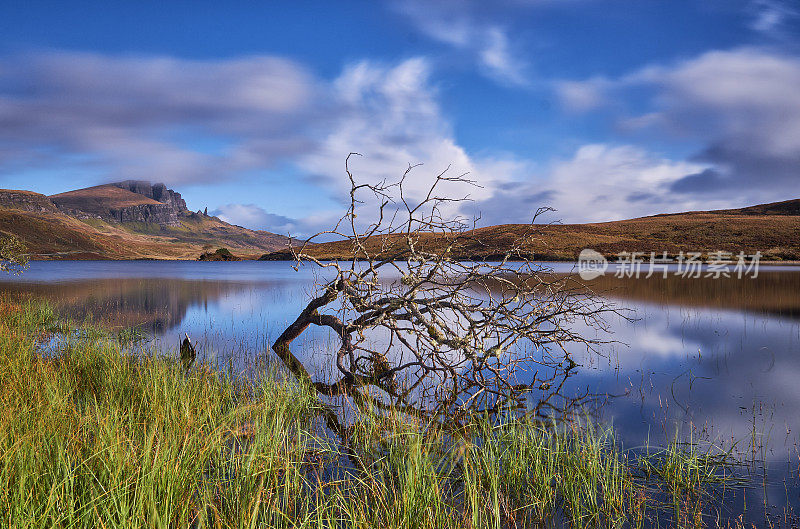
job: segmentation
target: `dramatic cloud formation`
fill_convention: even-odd
[[[658,212],[725,207],[778,200],[800,196],[800,87],[800,59],[785,46],[800,21],[800,8],[784,0],[754,0],[736,9],[753,20],[750,27],[768,47],[709,51],[670,65],[646,66],[618,78],[598,74],[587,80],[554,80],[550,82],[569,116],[601,109],[608,115],[616,115],[616,123],[606,139],[576,148],[572,159],[551,160],[543,170],[529,161],[516,161],[518,169],[507,173],[469,210],[480,211],[487,221],[521,221],[535,209],[535,202],[555,205],[565,221],[606,220]],[[505,1],[489,7],[478,2],[421,2],[406,0],[396,6],[423,34],[472,55],[487,76],[508,84],[531,84],[524,74],[526,63],[510,49],[511,35],[519,37]],[[685,152],[688,144],[699,146],[691,156],[659,154],[650,144],[659,144],[659,151],[671,142]],[[548,0],[532,0],[527,7],[549,6]],[[516,13],[525,2],[515,2]]]
[[[705,168],[687,173],[680,179],[652,191],[668,200],[674,195],[687,200],[699,197],[742,204],[785,199],[800,195],[800,93],[800,59],[767,50],[745,48],[726,51],[713,51],[671,66],[648,67],[616,80],[595,79],[562,87],[562,96],[571,109],[579,107],[582,100],[590,101],[583,108],[590,108],[611,97],[644,88],[650,91],[652,110],[645,114],[620,120],[624,129],[656,128],[678,139],[689,140],[705,145],[691,159]]]
[[[219,179],[247,169],[268,166],[278,158],[296,154],[308,146],[300,131],[315,98],[315,80],[303,67],[277,57],[255,57],[223,61],[193,61],[162,57],[117,57],[84,53],[50,53],[0,61],[0,142],[6,146],[0,153],[0,168],[22,162],[32,165],[52,163],[54,157],[75,159],[104,168],[109,179],[154,177],[171,184]],[[204,140],[208,147],[198,150],[196,140]],[[50,155],[42,160],[42,151]]]
[[[421,198],[436,174],[446,170],[451,177],[469,172],[469,178],[480,182],[482,187],[454,183],[443,186],[442,192],[447,195],[482,200],[490,197],[503,182],[518,175],[522,163],[507,159],[480,158],[469,155],[457,142],[437,103],[436,94],[429,81],[430,66],[425,59],[409,59],[393,67],[363,61],[348,67],[333,84],[334,98],[343,104],[344,110],[336,125],[322,141],[319,149],[311,155],[302,157],[300,162],[304,170],[325,179],[344,201],[350,184],[344,176],[344,159],[341,153],[358,152],[365,156],[351,159],[351,169],[360,182],[397,181],[409,164],[425,163],[412,171],[406,181],[406,196],[414,200]]]
[[[768,200],[800,195],[800,90],[800,59],[756,50],[745,49],[725,52],[711,52],[672,68],[645,70],[632,79],[655,86],[659,92],[662,120],[666,127],[677,132],[703,138],[708,141],[707,147],[697,154],[696,159],[713,165],[717,171],[702,179],[690,174],[679,189],[685,192],[746,196],[750,200]]]
[[[157,180],[173,185],[234,180],[254,170],[263,170],[282,160],[293,165],[343,203],[349,184],[343,169],[346,155],[353,150],[365,155],[353,160],[353,169],[359,181],[395,180],[409,164],[425,163],[409,176],[406,189],[409,199],[418,199],[437,173],[447,170],[450,175],[468,173],[484,187],[453,184],[442,192],[482,200],[491,196],[497,186],[519,174],[522,163],[511,159],[472,157],[460,146],[438,104],[436,90],[430,80],[430,62],[418,57],[390,65],[364,61],[347,66],[335,80],[327,81],[313,76],[299,64],[277,57],[257,57],[220,61],[192,61],[162,57],[118,57],[96,54],[50,53],[0,61],[4,73],[0,94],[0,171],[26,165],[50,168],[73,164],[98,171],[100,181],[131,178]],[[219,216],[237,224],[283,232],[298,228],[305,233],[328,227],[335,213],[311,211],[306,219],[294,220],[272,214],[253,204],[229,204],[217,207]]]
[[[602,144],[593,144],[580,147],[572,158],[552,161],[542,173],[526,181],[508,183],[487,201],[476,203],[473,207],[480,211],[488,224],[508,222],[512,219],[517,222],[529,222],[538,206],[553,206],[557,211],[539,220],[573,222],[595,222],[627,218],[657,213],[726,206],[727,202],[703,199],[692,199],[666,194],[661,191],[681,180],[686,174],[700,172],[704,165],[687,162],[677,162],[655,156],[640,148],[628,145],[615,146]]]
[[[282,163],[327,198],[344,205],[349,187],[343,164],[348,152],[362,153],[350,165],[358,181],[396,180],[409,164],[425,163],[407,178],[407,198],[418,200],[435,175],[447,169],[452,176],[468,173],[481,187],[454,183],[442,193],[459,197],[469,195],[473,202],[445,211],[449,215],[481,216],[483,224],[529,222],[537,206],[550,205],[559,209],[555,217],[567,222],[600,221],[664,212],[751,204],[800,196],[800,59],[767,49],[745,48],[705,53],[672,65],[647,66],[620,77],[552,82],[571,118],[601,108],[618,116],[615,140],[577,142],[573,151],[542,161],[493,151],[470,152],[460,143],[442,106],[431,60],[419,56],[395,62],[355,61],[331,79],[323,79],[299,63],[275,56],[256,56],[227,60],[197,61],[164,57],[122,57],[92,53],[44,53],[0,60],[0,174],[20,169],[77,167],[98,175],[98,180],[132,178],[164,181],[171,185],[236,181]],[[216,214],[233,223],[283,233],[307,234],[329,227],[342,211],[310,201],[306,212],[277,215],[262,208],[255,197],[221,199]],[[504,33],[491,25],[483,25],[479,59],[500,69],[509,57]],[[631,135],[656,130],[660,136],[700,147],[689,157],[659,153],[645,144],[634,145]],[[468,18],[437,26],[443,32],[440,41],[471,47],[474,28]]]

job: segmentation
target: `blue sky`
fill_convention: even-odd
[[[448,214],[480,215],[483,223],[528,222],[537,207],[547,205],[558,209],[548,220],[599,221],[674,211],[718,208],[800,197],[800,5],[794,0],[501,0],[496,2],[399,0],[385,2],[27,2],[4,6],[0,15],[0,187],[29,189],[48,194],[126,178],[162,181],[181,192],[192,209],[208,208],[233,223],[283,233],[306,234],[325,227],[340,214],[347,189],[344,160],[350,150],[363,154],[352,166],[362,181],[399,176],[409,164],[424,163],[412,173],[411,192],[421,192],[430,177],[450,165],[453,173],[467,172],[483,186],[469,190],[473,201]]]

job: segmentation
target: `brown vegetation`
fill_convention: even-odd
[[[288,238],[266,232],[255,231],[231,225],[213,217],[181,219],[180,225],[175,227],[162,227],[155,225],[119,224],[96,219],[82,221],[61,213],[35,212],[0,207],[0,233],[15,235],[27,246],[31,259],[196,259],[206,245],[229,248],[246,258],[254,258],[265,251],[274,251],[287,245]]]
[[[244,258],[254,258],[263,253],[287,247],[289,238],[271,233],[252,230],[229,224],[216,217],[189,211],[180,195],[162,184],[153,184],[143,181],[125,181],[66,192],[49,197],[28,191],[0,190],[0,236],[11,235],[18,237],[32,259],[196,259],[197,255],[208,248],[225,247],[233,250]]]
[[[135,259],[139,258],[194,259],[209,248],[227,247],[245,259],[261,255],[264,260],[292,260],[292,252],[287,249],[288,238],[263,231],[256,231],[229,224],[217,218],[189,212],[174,219],[174,225],[145,222],[115,222],[106,218],[93,218],[92,210],[101,216],[109,211],[135,207],[159,206],[163,204],[144,195],[110,184],[63,193],[49,197],[28,191],[0,189],[0,234],[16,235],[28,248],[32,259]],[[622,252],[668,252],[671,256],[683,252],[743,251],[750,254],[760,251],[767,260],[800,260],[800,199],[735,209],[658,215],[627,220],[586,224],[558,224],[536,225],[530,243],[520,250],[538,260],[575,260],[582,249],[592,248],[609,257]],[[458,259],[492,259],[504,254],[513,243],[532,231],[529,225],[509,224],[474,229],[468,236],[452,245],[452,257]],[[316,244],[305,252],[321,260],[348,259],[353,253],[352,244],[346,240]],[[404,243],[401,238],[383,234],[361,242],[372,252],[380,248],[390,252]],[[420,242],[426,251],[437,252],[451,244],[446,234],[420,234]],[[68,210],[89,212],[80,220]]]
[[[159,204],[159,202],[140,194],[116,187],[107,185],[101,185],[53,195],[49,198],[59,206],[91,212],[95,209],[99,212],[112,208],[120,208],[148,204],[152,205]]]
[[[491,259],[502,254],[516,241],[533,229],[534,235],[522,250],[527,254],[541,260],[575,260],[582,249],[592,248],[609,257],[625,251],[676,255],[680,252],[701,252],[705,254],[716,251],[744,252],[751,254],[760,251],[764,259],[777,260],[800,260],[800,214],[775,213],[779,211],[793,212],[793,208],[800,208],[800,200],[755,206],[738,210],[699,212],[652,216],[626,220],[588,224],[502,225],[474,229],[468,238],[456,243],[452,250],[452,257],[458,259]],[[317,244],[305,252],[321,260],[346,259],[353,254],[351,241],[343,240]],[[393,249],[404,244],[401,237],[382,236],[361,242],[373,252],[381,248]],[[431,234],[420,239],[426,251],[437,252],[449,245],[447,235]],[[292,259],[290,251],[284,251],[262,256],[264,260]]]

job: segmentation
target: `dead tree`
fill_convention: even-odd
[[[560,409],[559,397],[565,381],[576,367],[570,352],[575,345],[594,350],[599,340],[575,331],[577,322],[591,330],[605,329],[602,314],[610,309],[568,277],[554,275],[533,260],[531,249],[537,247],[537,226],[534,222],[509,246],[499,249],[476,229],[475,221],[469,222],[452,214],[469,196],[456,198],[439,193],[442,188],[453,184],[476,185],[463,175],[450,176],[447,169],[433,178],[424,194],[409,197],[410,176],[417,166],[409,166],[397,182],[358,183],[350,170],[351,152],[344,166],[350,183],[350,207],[334,228],[316,235],[292,250],[297,263],[314,263],[329,278],[318,285],[318,294],[274,343],[273,350],[294,375],[312,385],[322,395],[351,397],[355,403],[397,407],[410,413],[453,418],[464,417],[469,410],[492,410],[519,405],[525,393],[538,392],[533,411],[544,416],[549,408]],[[311,325],[328,327],[338,339],[338,350],[332,353],[336,376],[331,380],[314,380],[302,362],[292,352],[289,345]],[[312,243],[324,235],[339,241],[335,246],[346,253],[328,261]]]

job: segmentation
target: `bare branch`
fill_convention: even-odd
[[[536,219],[551,208],[538,208],[527,232],[491,260],[461,261],[451,258],[460,247],[485,245],[476,231],[477,218],[469,222],[451,213],[469,197],[454,198],[438,194],[443,182],[476,186],[465,174],[448,176],[449,167],[435,176],[426,190],[416,195],[409,190],[410,174],[420,166],[410,164],[396,182],[358,183],[350,168],[350,153],[344,165],[351,186],[347,211],[332,229],[311,237],[293,254],[299,266],[304,260],[328,269],[334,275],[277,340],[272,349],[298,378],[306,381],[326,396],[345,395],[357,402],[384,402],[428,416],[466,417],[470,410],[493,410],[521,405],[527,393],[535,392],[539,398],[531,413],[544,416],[556,409],[589,401],[589,394],[570,402],[561,393],[577,365],[570,355],[576,346],[594,352],[602,341],[576,332],[577,323],[594,330],[607,330],[602,315],[611,309],[571,277],[559,276],[532,260],[529,249],[535,245],[538,232]],[[334,357],[339,381],[315,381],[290,350],[290,344],[311,325],[329,327],[338,338],[340,346]],[[350,244],[349,260],[322,262],[307,244],[323,235],[334,236]],[[373,220],[357,221],[357,208],[374,207]]]

